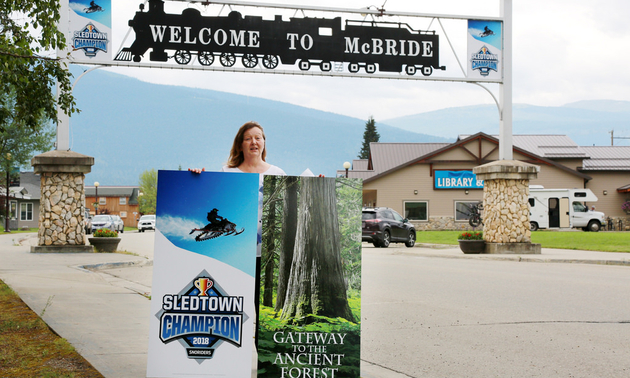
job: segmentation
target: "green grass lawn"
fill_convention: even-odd
[[[34,232],[36,233],[38,232],[38,228],[30,228],[25,230],[23,229],[15,230],[11,230],[10,233],[30,233]],[[5,229],[4,226],[0,226],[0,232],[3,233]]]
[[[540,244],[544,248],[572,249],[601,251],[610,252],[630,252],[630,232],[594,232],[572,231],[561,232],[557,231],[537,231],[532,233],[532,242]],[[457,245],[457,239],[462,231],[419,231],[417,234],[417,243],[441,244]]]

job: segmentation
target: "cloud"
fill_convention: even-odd
[[[89,2],[84,3],[86,4],[80,3],[76,3],[74,2],[69,4],[69,7],[73,10],[78,13],[84,13],[84,9],[88,7],[89,7]]]
[[[172,238],[185,239],[189,239],[189,234],[192,229],[204,226],[198,223],[200,222],[189,219],[177,217],[166,216],[162,216],[158,218],[157,227],[162,233]]]
[[[581,100],[603,99],[630,100],[630,71],[625,70],[625,64],[630,58],[630,50],[622,48],[630,43],[630,24],[626,20],[630,5],[626,0],[610,0],[603,2],[588,0],[532,0],[513,3],[513,102],[557,106]],[[210,72],[124,68],[111,68],[116,72],[154,83],[197,87],[271,99],[364,119],[371,115],[377,120],[392,118],[451,107],[481,104],[494,104],[494,100],[482,89],[469,84],[419,81],[380,80]],[[443,19],[440,25],[430,19],[390,17],[388,21],[408,22],[416,29],[427,29],[430,23],[440,36],[440,64],[447,67],[449,76],[458,77],[462,76],[455,55],[462,62],[466,61],[466,21]],[[462,0],[430,1],[399,0],[385,4],[387,11],[499,17],[499,0],[466,1]],[[138,9],[138,2],[113,0],[115,35],[112,47],[122,46],[122,39],[129,29],[128,22]],[[353,9],[365,8],[366,2],[362,0],[320,0],[317,5]],[[264,16],[287,13],[279,9],[263,10],[235,6],[234,9],[247,13],[266,12]],[[177,14],[187,5],[179,2],[167,2],[167,12]],[[216,16],[221,6],[198,6],[202,10],[207,9]],[[262,0],[259,2],[293,4],[291,0]],[[488,84],[489,89],[498,97],[498,84]],[[436,70],[435,77],[444,73]],[[456,55],[450,49],[451,42]]]

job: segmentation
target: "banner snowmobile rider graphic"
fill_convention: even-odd
[[[236,224],[223,217],[218,215],[218,209],[214,208],[207,215],[208,224],[202,228],[195,228],[191,230],[189,234],[193,234],[195,232],[202,232],[195,236],[195,241],[202,241],[212,239],[220,236],[237,235],[241,234],[244,230],[242,227],[240,231],[236,231]]]

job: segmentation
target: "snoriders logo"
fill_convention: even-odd
[[[107,53],[107,46],[108,40],[107,33],[100,32],[93,24],[89,23],[82,30],[74,31],[73,42],[73,49],[78,50],[83,49],[86,56],[94,58],[99,50]]]
[[[488,76],[491,70],[497,72],[498,64],[499,60],[497,54],[492,54],[490,50],[484,45],[478,52],[472,55],[471,60],[471,64],[472,70],[479,70],[482,76]]]
[[[243,297],[229,296],[207,272],[203,271],[195,278],[178,294],[167,294],[162,297],[162,309],[155,315],[160,321],[160,339],[164,344],[178,340],[186,350],[188,358],[195,359],[211,359],[214,355],[214,351],[224,342],[228,342],[240,348],[242,343],[242,333],[243,323],[247,318],[243,311],[244,301]]]

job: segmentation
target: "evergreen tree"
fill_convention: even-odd
[[[363,142],[361,150],[357,158],[364,159],[368,159],[370,150],[370,142],[379,142],[380,136],[376,129],[375,122],[371,115],[366,124],[365,129],[363,137]]]

